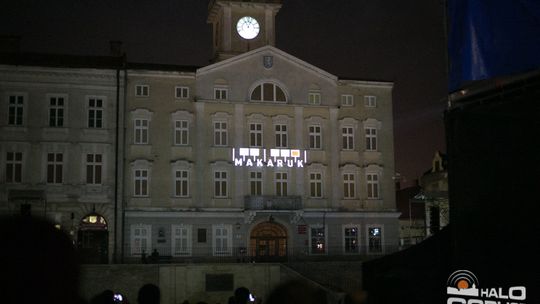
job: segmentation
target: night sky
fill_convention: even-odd
[[[285,0],[276,18],[276,47],[341,78],[389,81],[394,81],[394,122],[396,171],[401,174],[409,185],[431,166],[431,160],[435,150],[445,151],[443,114],[447,92],[444,21],[444,0],[401,1],[397,0]],[[211,26],[206,24],[207,0],[157,0],[153,1],[123,0],[67,0],[37,1],[17,0],[2,4],[0,11],[0,35],[18,35],[22,37],[21,50],[26,52],[56,53],[86,55],[109,55],[109,40],[122,40],[129,62],[139,62],[203,66],[208,64],[211,56]]]

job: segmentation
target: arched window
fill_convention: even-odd
[[[267,82],[268,83],[263,83],[257,86],[252,92],[250,97],[252,101],[261,101],[282,102],[286,102],[286,96],[284,91],[276,84]]]

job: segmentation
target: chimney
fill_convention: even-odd
[[[109,42],[110,44],[110,55],[112,56],[119,57],[123,56],[122,43],[122,41],[114,40],[113,40]]]

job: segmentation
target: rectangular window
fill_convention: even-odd
[[[148,187],[149,181],[148,170],[144,169],[136,169],[138,170],[134,170],[134,196],[139,197],[144,197],[148,196]]]
[[[198,230],[197,228],[197,242],[200,243],[206,243],[207,237],[207,229],[203,228],[199,228]]]
[[[24,96],[20,95],[10,95],[9,97],[8,116],[8,124],[12,126],[22,126],[23,124],[23,116],[24,100]]]
[[[64,97],[58,96],[53,96],[49,98],[49,126],[52,127],[63,127],[64,125],[64,120],[65,104]]]
[[[173,256],[189,256],[192,254],[191,231],[191,226],[179,225],[172,225],[171,233],[172,241],[171,243],[173,251]]]
[[[151,225],[131,225],[131,255],[140,255],[144,253],[148,255],[150,253],[151,245]]]
[[[189,195],[189,172],[186,170],[179,170],[175,171],[175,196],[178,197],[188,197]]]
[[[137,144],[148,144],[149,136],[148,132],[149,130],[149,121],[146,119],[135,119],[134,122],[134,143]]]
[[[321,149],[322,147],[322,136],[321,127],[318,125],[312,125],[308,127],[309,131],[309,145],[310,149]]]
[[[322,174],[320,173],[311,173],[309,174],[310,178],[310,196],[313,198],[322,198]]]
[[[288,173],[282,172],[279,172],[275,173],[275,184],[276,196],[287,196],[288,194]]]
[[[342,146],[343,150],[353,150],[354,148],[354,134],[353,127],[343,127],[342,130],[342,137],[343,141],[342,142]]]
[[[325,228],[323,227],[312,227],[310,228],[311,238],[311,254],[322,254],[326,253],[326,243]]]
[[[358,253],[358,228],[356,227],[347,227],[345,228],[344,229],[344,252],[347,253]]]
[[[214,88],[214,98],[217,100],[227,100],[228,90],[227,88]]]
[[[103,99],[101,98],[89,98],[88,101],[88,127],[91,128],[102,128],[103,126]]]
[[[354,174],[352,173],[347,173],[343,174],[343,193],[344,199],[351,199],[356,197],[355,186],[355,181]]]
[[[368,199],[378,199],[379,197],[379,178],[378,174],[369,173],[366,175],[367,187],[367,195]]]
[[[369,151],[377,151],[377,129],[375,128],[367,127],[369,128],[365,128],[366,144],[366,150]]]
[[[321,94],[319,93],[314,92],[310,92],[308,95],[308,104],[313,105],[320,105],[321,103]]]
[[[364,96],[364,103],[365,107],[376,107],[377,105],[377,100],[376,96]]]
[[[181,86],[176,86],[175,89],[175,98],[180,99],[188,99],[189,97],[189,87]]]
[[[232,239],[231,235],[232,233],[232,229],[230,225],[213,225],[213,238],[214,256],[228,256],[232,254]]]
[[[225,122],[214,122],[214,145],[217,146],[227,146],[228,144],[228,136],[227,123]]]
[[[6,183],[22,183],[22,160],[23,156],[22,152],[7,152],[6,159]]]
[[[227,197],[227,172],[223,171],[215,171],[214,174],[214,197],[218,198],[222,198]]]
[[[275,133],[276,147],[279,148],[286,148],[287,146],[287,125],[281,124],[277,124],[279,125],[275,125]]]
[[[381,253],[382,251],[382,231],[381,227],[369,227],[368,230],[368,252],[371,253]]]
[[[62,184],[63,180],[63,153],[47,153],[47,183],[52,184]]]
[[[260,123],[250,123],[249,126],[249,134],[250,138],[249,139],[250,147],[262,147],[262,141],[263,137],[262,124]]]
[[[354,95],[341,95],[341,105],[344,106],[352,106],[354,105],[353,96]]]
[[[138,97],[148,97],[149,95],[149,85],[136,85],[135,88],[135,95]]]
[[[254,196],[258,196],[262,195],[262,172],[257,172],[251,171],[253,172],[249,172],[250,195]]]
[[[102,154],[86,154],[86,184],[102,184],[102,171],[103,163]]]
[[[175,145],[188,145],[189,131],[189,122],[186,120],[176,120],[175,123],[175,140],[174,138]]]

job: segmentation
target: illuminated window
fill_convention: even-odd
[[[382,253],[382,228],[380,227],[368,227],[368,252],[371,253]]]
[[[230,256],[232,253],[232,225],[213,225],[213,252],[214,256]]]
[[[49,98],[49,126],[52,127],[63,127],[64,125],[65,104],[65,100],[63,96],[52,96],[50,97]]]
[[[63,180],[63,153],[47,153],[47,183],[52,184],[62,184]]]
[[[276,147],[279,148],[286,148],[287,146],[287,125],[282,124],[278,124],[276,125],[275,126],[275,133]]]
[[[171,234],[172,240],[171,244],[173,252],[173,256],[191,256],[192,252],[192,238],[191,234],[192,229],[191,225],[172,225],[171,229],[172,233]]]
[[[88,99],[88,127],[91,128],[102,128],[103,126],[103,98],[92,97]]]
[[[378,174],[374,173],[367,173],[366,175],[367,189],[367,195],[368,199],[378,199],[379,197],[379,178]]]
[[[353,96],[354,95],[341,95],[341,105],[344,106],[352,106],[354,105]]]
[[[347,253],[357,253],[359,249],[358,242],[358,228],[356,227],[345,227],[344,230],[344,252]]]
[[[250,147],[262,147],[263,134],[262,125],[261,123],[250,123],[249,126],[249,141]]]
[[[317,125],[311,125],[308,127],[309,135],[309,145],[310,149],[321,149],[322,147],[322,137],[321,126]]]
[[[139,256],[143,253],[147,255],[151,252],[151,225],[131,225],[131,255]]]
[[[284,92],[280,87],[275,84],[271,83],[264,83],[259,85],[252,91],[251,96],[251,101],[260,101],[281,102],[286,102],[286,96]]]
[[[134,143],[137,144],[148,144],[149,138],[149,120],[147,119],[135,119],[134,122]]]
[[[189,171],[185,170],[176,170],[175,173],[175,196],[178,197],[188,197],[189,195]]]
[[[22,126],[23,124],[23,117],[24,99],[25,99],[23,95],[10,95],[9,97],[8,116],[8,124],[12,126]]]
[[[377,130],[376,128],[368,127],[366,129],[365,127],[366,145],[366,150],[369,151],[377,151]]]
[[[135,95],[138,97],[148,97],[149,95],[149,85],[136,85],[135,88]]]
[[[254,196],[258,196],[262,195],[262,172],[252,171],[248,173],[250,174],[249,175],[250,195]]]
[[[216,87],[218,88],[214,88],[214,99],[219,100],[227,100],[228,90],[227,88],[222,88]]]
[[[225,171],[215,171],[214,174],[214,197],[219,198],[223,198],[227,197],[228,193],[227,188],[228,190],[227,179],[227,172]]]
[[[344,199],[352,199],[356,197],[355,184],[355,175],[352,173],[344,173],[343,176],[343,195]]]
[[[288,174],[285,172],[276,172],[275,175],[275,186],[276,196],[287,196],[288,188]]]
[[[135,170],[134,171],[134,196],[137,197],[147,197],[148,195],[149,177],[149,171],[145,169],[137,169]]]
[[[86,154],[86,184],[102,184],[102,173],[103,161],[102,154]]]
[[[308,104],[313,105],[320,105],[321,103],[321,94],[317,92],[310,92],[308,95]]]
[[[311,173],[309,174],[310,180],[310,197],[315,198],[322,198],[322,174],[320,173]]]
[[[343,150],[353,150],[354,148],[354,132],[353,127],[342,127],[342,146]]]
[[[377,100],[376,96],[364,96],[364,103],[365,107],[376,107],[377,105]]]
[[[176,120],[175,122],[174,139],[175,145],[188,145],[189,139],[189,122],[186,120]]]
[[[219,121],[221,122],[214,122],[214,145],[217,146],[227,146],[228,144],[228,137],[227,122]]]
[[[189,87],[183,86],[176,86],[175,89],[175,98],[178,99],[188,99],[189,97]]]
[[[23,156],[22,152],[7,152],[6,157],[6,183],[22,183],[22,160]]]
[[[311,254],[325,254],[326,252],[326,242],[325,227],[320,226],[322,227],[310,227],[310,230]]]

